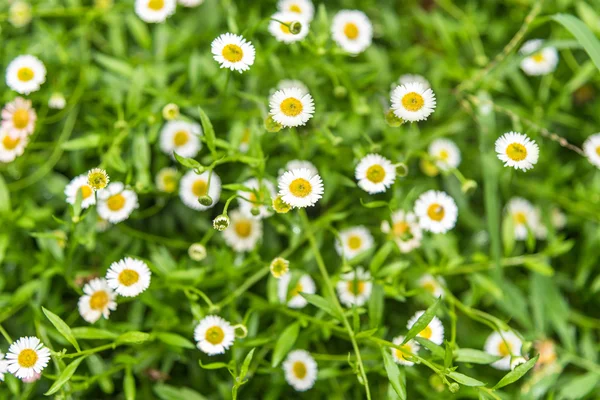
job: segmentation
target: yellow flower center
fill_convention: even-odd
[[[423,282],[422,286],[426,291],[432,293],[432,295],[435,291],[436,287],[434,283],[430,281],[428,281],[424,283]]]
[[[276,259],[271,265],[271,270],[274,276],[278,278],[279,277],[280,277],[288,271],[288,264],[284,261],[281,259]]]
[[[357,25],[351,22],[347,23],[344,28],[344,33],[347,38],[351,40],[355,40],[359,35],[359,30]]]
[[[236,222],[235,226],[234,226],[236,233],[239,237],[245,238],[249,237],[252,231],[252,226],[251,222],[244,220],[242,221]]]
[[[595,150],[597,155],[600,156],[600,146],[597,146]]]
[[[192,191],[193,193],[196,197],[200,197],[206,195],[208,190],[208,186],[206,181],[201,179],[195,181],[192,187]]]
[[[164,5],[164,0],[149,0],[148,3],[148,8],[149,8],[154,11],[159,11],[163,9]]]
[[[280,29],[281,29],[283,33],[287,34],[291,34],[289,27],[290,21],[282,21],[285,23],[281,24],[280,22]]]
[[[295,98],[291,97],[286,99],[281,103],[280,108],[284,115],[291,117],[294,117],[300,114],[303,110],[303,106],[301,102]]]
[[[365,288],[365,282],[363,281],[352,280],[347,282],[347,290],[351,293],[356,296],[359,295],[363,293]]]
[[[169,175],[166,175],[162,178],[163,190],[168,193],[173,193],[176,189],[177,184],[177,180],[175,175],[167,174]]]
[[[93,191],[90,186],[86,185],[84,185],[79,188],[82,194],[82,199],[86,199],[90,196],[92,195]]]
[[[545,61],[545,59],[542,53],[540,52],[534,54],[530,57],[532,58],[534,62],[539,63],[541,63]]]
[[[419,334],[419,336],[429,340],[431,338],[432,334],[432,330],[429,325],[423,329]]]
[[[92,295],[89,302],[90,307],[94,310],[103,310],[106,305],[107,305],[109,301],[109,297],[107,293],[103,290],[99,290],[92,294]]]
[[[511,159],[514,161],[521,161],[525,159],[527,155],[527,150],[525,146],[519,143],[512,143],[507,147],[506,151],[506,155]]]
[[[414,112],[419,111],[424,105],[424,98],[419,94],[415,92],[410,92],[403,96],[402,100],[402,104],[405,109],[409,111]]]
[[[12,150],[16,148],[20,141],[20,137],[14,138],[10,137],[12,136],[6,135],[3,139],[2,143],[3,143],[4,148],[8,150]]]
[[[310,182],[303,178],[298,178],[293,181],[289,184],[289,189],[292,195],[303,198],[307,196],[311,193],[312,189]]]
[[[189,140],[189,136],[188,132],[181,130],[183,131],[177,131],[174,136],[173,141],[175,146],[179,147],[185,145]]]
[[[32,69],[28,67],[21,67],[17,72],[17,76],[19,80],[23,82],[27,82],[34,78],[34,73]]]
[[[510,345],[507,345],[507,343],[503,341],[499,343],[498,347],[497,351],[498,350],[499,355],[504,356],[502,357],[508,356],[511,354],[511,350]]]
[[[396,222],[393,226],[393,234],[396,236],[400,237],[410,232],[410,226],[404,221],[398,221],[400,222]]]
[[[295,297],[299,295],[299,293],[303,291],[303,287],[301,283],[297,283],[296,287],[295,288],[291,290],[290,295],[291,297]]]
[[[102,189],[106,187],[108,183],[108,176],[105,171],[97,169],[91,171],[88,175],[88,184],[93,188],[97,190]]]
[[[213,326],[206,330],[205,338],[207,341],[214,345],[218,345],[219,344],[223,341],[225,334],[223,330],[220,326]]]
[[[444,209],[441,205],[437,203],[432,203],[428,208],[427,213],[430,219],[431,219],[438,222],[442,220],[444,217],[445,213]]]
[[[513,221],[518,225],[523,225],[527,223],[527,218],[525,213],[523,212],[515,212],[513,215]]]
[[[130,286],[138,282],[139,280],[139,275],[137,271],[130,269],[125,269],[120,272],[118,276],[118,280],[122,285],[126,286]]]
[[[228,44],[223,48],[222,52],[222,56],[228,61],[234,63],[241,61],[243,57],[243,51],[241,47],[237,45],[233,44]]]
[[[27,109],[20,108],[22,109],[17,109],[13,114],[13,125],[18,129],[23,129],[28,126],[29,120],[29,113]]]
[[[18,361],[19,365],[23,368],[29,368],[33,367],[36,363],[38,359],[38,356],[36,352],[32,349],[24,349],[19,353],[18,357]]]
[[[300,361],[295,361],[292,367],[292,370],[296,378],[300,379],[304,379],[307,373],[307,369],[304,363]]]
[[[447,150],[441,150],[439,153],[438,157],[442,160],[446,161],[449,157],[449,154]]]
[[[378,183],[382,182],[385,178],[386,177],[386,173],[384,169],[381,165],[376,164],[369,167],[366,173],[366,176],[368,180],[374,183]]]
[[[356,250],[360,248],[362,244],[362,241],[359,235],[353,235],[348,238],[347,243],[348,247],[353,250]]]
[[[121,210],[124,206],[126,201],[124,196],[123,195],[119,193],[109,197],[106,203],[108,207],[110,210],[115,212]]]
[[[406,360],[411,349],[410,348],[408,345],[409,344],[407,344],[400,346],[402,348],[398,349],[395,349],[395,353],[397,358],[401,360]]]
[[[289,7],[289,11],[297,13],[301,13],[302,11],[299,5],[295,4],[293,4]]]

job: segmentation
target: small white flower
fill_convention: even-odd
[[[86,209],[92,205],[96,204],[96,200],[93,188],[88,185],[88,181],[87,174],[83,174],[76,177],[66,186],[64,192],[67,198],[66,199],[67,203],[74,205],[76,201],[79,190],[82,194],[81,208]]]
[[[382,232],[388,234],[395,242],[402,253],[407,253],[421,246],[422,232],[421,226],[418,223],[415,214],[411,212],[405,212],[402,210],[398,210],[391,215],[392,225],[386,220],[381,223],[381,228]]]
[[[298,14],[291,12],[278,12],[273,15],[268,27],[270,33],[276,40],[287,44],[300,41],[306,38],[309,32],[309,23]],[[301,23],[301,28],[299,33],[292,33],[288,25],[296,21]]]
[[[424,289],[429,293],[435,298],[444,297],[444,290],[443,285],[445,285],[445,280],[441,277],[434,277],[429,274],[423,274],[417,282],[418,286]]]
[[[2,111],[2,127],[8,131],[13,137],[21,137],[32,134],[35,128],[37,116],[35,111],[32,107],[32,102],[21,97],[17,97],[11,102],[6,104]]]
[[[21,94],[28,94],[37,91],[46,80],[46,69],[44,65],[37,57],[30,55],[21,55],[12,60],[8,66],[6,72],[6,83],[11,89]]]
[[[415,207],[414,211],[419,220],[419,224],[425,230],[434,233],[445,233],[454,228],[457,220],[458,210],[454,199],[444,192],[432,190],[429,190],[421,195],[415,203]]]
[[[200,5],[204,3],[205,0],[178,0],[178,3],[181,5],[185,7],[195,7]]]
[[[303,94],[302,90],[298,88],[291,88],[276,91],[271,97],[269,102],[270,108],[270,113],[275,121],[285,127],[295,127],[305,125],[307,121],[311,119],[314,113],[314,102],[312,96],[307,93]]]
[[[300,90],[302,96],[309,94],[309,90],[308,88],[302,81],[293,79],[285,79],[280,81],[279,81],[277,85],[277,89],[272,91],[274,92],[273,93],[277,90],[280,90],[296,88],[296,89]]]
[[[259,180],[255,178],[251,178],[242,184],[247,188],[256,190],[260,196],[258,198],[255,192],[238,191],[237,194],[242,197],[238,197],[240,210],[250,217],[252,208],[255,208],[259,209],[259,213],[256,217],[260,219],[270,217],[273,211],[268,208],[272,203],[272,201],[277,195],[275,187],[270,181],[264,179],[259,182]]]
[[[355,170],[355,177],[358,181],[358,186],[362,189],[370,194],[373,194],[385,192],[394,182],[396,177],[396,169],[392,162],[379,154],[368,154],[360,160]]]
[[[126,297],[134,297],[142,293],[149,287],[151,279],[151,272],[146,263],[141,260],[126,257],[123,259],[112,263],[107,272],[106,277],[107,283],[109,287],[115,290],[117,294]]]
[[[428,152],[431,157],[435,158],[435,163],[437,167],[443,171],[445,171],[456,168],[460,165],[461,160],[461,156],[459,148],[453,141],[446,139],[436,139],[430,144]]]
[[[551,211],[551,220],[552,224],[555,229],[560,230],[564,228],[566,226],[567,222],[567,216],[558,208],[554,207]]]
[[[135,0],[135,12],[142,21],[149,23],[162,23],[175,12],[176,6],[176,0]]]
[[[237,252],[243,252],[252,251],[258,242],[262,237],[262,220],[254,218],[238,210],[229,211],[230,222],[229,226],[223,232],[223,238],[228,246],[235,250]]]
[[[293,387],[297,391],[303,392],[312,388],[317,380],[318,367],[316,362],[309,352],[301,350],[290,351],[282,365],[285,374],[285,378],[289,385]]]
[[[66,105],[66,100],[63,94],[61,93],[53,93],[50,98],[49,97],[48,104],[49,108],[60,110],[64,109]]]
[[[2,353],[0,353],[0,381],[4,381],[4,377],[7,372],[8,374],[8,361],[4,359],[5,355]]]
[[[315,205],[322,196],[324,192],[322,178],[318,175],[314,175],[307,169],[302,168],[285,172],[279,179],[278,183],[279,189],[279,194],[284,202],[295,208],[302,208]]]
[[[420,347],[418,343],[414,340],[409,340],[406,344],[402,345],[402,343],[404,340],[404,336],[400,335],[393,339],[393,343],[397,345],[401,345],[401,350],[394,348],[390,348],[395,362],[402,365],[409,366],[414,365],[414,362],[406,360],[411,354],[415,354],[419,351]]]
[[[504,162],[505,167],[512,167],[526,171],[533,168],[533,166],[537,163],[539,155],[539,148],[535,141],[523,134],[511,131],[498,138],[495,144],[495,150],[499,159]]]
[[[424,87],[421,83],[414,82],[405,85],[401,85],[395,88],[391,97],[392,109],[395,115],[403,120],[412,122],[426,120],[434,111],[436,107],[436,100],[434,92],[429,88]]]
[[[510,365],[510,369],[513,370],[519,365],[526,363],[527,361],[524,357],[518,356],[520,357],[515,357],[511,359]]]
[[[290,171],[296,169],[308,169],[311,175],[318,175],[318,170],[314,164],[309,161],[303,160],[292,160],[287,162],[285,166],[285,170],[279,170],[279,177],[281,177],[286,171]]]
[[[233,71],[237,71],[241,73],[249,69],[251,65],[253,65],[255,58],[255,49],[252,44],[241,36],[230,33],[226,33],[221,35],[214,40],[211,45],[211,49],[214,59],[219,63],[221,68],[228,68]]]
[[[590,162],[598,168],[600,168],[600,132],[592,135],[587,138],[583,145],[583,149],[585,154]]]
[[[311,277],[307,274],[302,275],[293,289],[289,289],[289,285],[292,279],[292,274],[289,273],[282,276],[278,281],[278,296],[281,303],[287,303],[288,307],[297,309],[305,307],[308,304],[305,298],[298,293],[303,293],[314,294],[316,291],[316,287],[314,282]],[[289,296],[287,295],[289,290]]]
[[[417,336],[427,339],[434,343],[438,345],[442,345],[444,338],[444,328],[440,320],[435,315],[430,322],[422,331],[417,334]],[[407,328],[409,330],[424,313],[424,311],[419,311],[408,321]]]
[[[205,259],[207,255],[207,251],[206,247],[202,244],[200,243],[193,243],[188,249],[188,256],[193,260],[198,262],[203,260]]]
[[[431,86],[430,82],[424,77],[422,75],[414,74],[402,74],[398,80],[399,85],[407,85],[411,83],[420,83],[424,88],[425,89],[429,89]]]
[[[202,129],[200,125],[196,123],[192,123],[181,120],[175,120],[166,122],[161,131],[160,140],[160,148],[164,153],[173,157],[174,152],[183,157],[192,158],[196,156],[202,147],[200,139],[202,135]]]
[[[501,333],[495,331],[488,337],[484,346],[484,350],[489,354],[496,356],[502,356],[503,358],[491,364],[492,367],[501,370],[511,370],[511,357],[516,356],[522,356],[521,350],[522,342],[518,336],[511,331],[504,331]]]
[[[213,207],[219,201],[221,192],[221,178],[213,171],[211,177],[209,170],[199,175],[192,170],[189,170],[182,178],[180,182],[179,194],[183,203],[190,208],[200,211],[204,211]],[[208,195],[212,200],[212,204],[206,206],[199,203],[198,199],[201,197]],[[209,184],[209,175],[210,177],[210,187]]]
[[[117,306],[115,293],[113,291],[108,285],[107,281],[102,278],[97,278],[92,280],[83,287],[84,295],[80,297],[78,304],[79,312],[83,319],[90,323],[94,323],[103,316],[105,319],[109,319],[110,311],[116,310]]]
[[[308,22],[311,22],[314,16],[314,6],[311,0],[279,0],[277,6],[280,12],[289,12],[298,14],[302,18]]]
[[[9,21],[14,27],[19,28],[23,27],[27,25],[31,22],[32,16],[32,10],[31,6],[28,2],[24,1],[15,1],[9,9]]]
[[[531,203],[525,199],[518,197],[512,197],[506,205],[506,212],[512,220],[514,229],[514,235],[516,240],[526,240],[528,236],[528,231],[530,230],[534,231],[539,224],[539,215]]]
[[[178,178],[179,174],[177,169],[172,167],[165,167],[158,171],[155,179],[155,183],[158,190],[162,192],[169,193],[173,193],[177,190],[178,184]]]
[[[340,277],[340,281],[335,285],[341,302],[347,307],[351,307],[354,305],[361,307],[367,302],[370,297],[372,289],[371,275],[361,267],[357,267],[356,270],[345,274]]]
[[[224,354],[227,349],[232,346],[235,340],[235,332],[233,326],[227,321],[219,316],[209,315],[202,319],[196,327],[194,331],[194,338],[197,342],[198,349],[211,356],[219,354]]]
[[[343,255],[348,260],[350,260],[362,253],[369,250],[373,247],[374,241],[372,236],[368,229],[364,226],[357,226],[342,230],[339,233],[340,239],[335,241],[335,247],[337,252],[340,256]]]
[[[344,50],[353,55],[359,54],[367,49],[371,45],[373,34],[373,27],[367,15],[361,11],[357,10],[341,10],[334,16],[331,29],[332,39]]]
[[[45,347],[37,337],[29,336],[31,337],[22,337],[12,344],[9,348],[6,357],[8,365],[8,371],[20,379],[32,378],[36,373],[40,373],[47,365],[50,359],[50,350]]]
[[[121,222],[129,218],[132,212],[139,207],[137,194],[132,189],[126,189],[124,184],[120,182],[112,182],[104,189],[97,191],[98,203],[97,210],[100,217],[114,224]]]
[[[24,153],[24,151],[27,146],[29,141],[27,136],[22,136],[13,137],[9,132],[9,131],[1,127],[0,128],[0,163],[8,163],[13,161]]]
[[[543,45],[543,40],[539,39],[533,39],[524,43],[520,50],[521,55],[527,55],[521,62],[520,67],[527,75],[534,76],[546,75],[554,71],[558,63],[559,58],[557,50],[555,47],[549,47],[541,48]]]

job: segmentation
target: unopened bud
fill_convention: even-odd
[[[213,204],[213,200],[210,196],[206,195],[205,195],[198,198],[198,202],[202,205],[206,207],[208,207],[212,205]]]
[[[398,127],[405,123],[403,119],[396,116],[392,109],[389,109],[385,115],[385,120],[387,124],[391,127]]]
[[[213,228],[219,231],[223,231],[229,227],[230,221],[229,217],[224,214],[222,214],[218,216],[213,220]]]
[[[272,115],[270,115],[265,119],[264,123],[265,125],[265,129],[269,132],[273,133],[278,132],[282,129],[282,125],[277,122],[273,119]]]

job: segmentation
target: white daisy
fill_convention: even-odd
[[[539,39],[534,39],[524,43],[520,50],[521,55],[527,55],[521,62],[520,67],[527,75],[534,76],[545,75],[555,71],[559,58],[557,49],[554,47],[549,47],[541,48],[543,45],[543,40]]]
[[[48,101],[48,104],[49,108],[61,110],[66,106],[66,100],[63,94],[61,93],[53,93],[50,97]]]
[[[185,7],[195,7],[200,5],[204,3],[205,0],[178,0],[178,3],[181,5]]]
[[[176,6],[176,0],[135,0],[135,12],[142,21],[149,23],[162,23],[175,12]]]
[[[84,295],[80,297],[78,304],[79,312],[83,319],[90,323],[95,323],[102,315],[105,319],[109,319],[110,311],[116,310],[117,306],[116,299],[116,295],[110,287],[105,279],[101,278],[95,278],[83,287]]]
[[[295,287],[289,290],[288,287],[292,279],[292,274],[289,273],[282,276],[278,281],[278,296],[281,303],[286,303],[288,307],[297,309],[305,307],[308,304],[305,298],[298,293],[303,293],[314,294],[316,291],[316,287],[312,278],[307,274],[303,274],[297,282]],[[289,291],[289,297],[288,294],[288,289]]]
[[[209,170],[199,175],[192,170],[189,170],[182,178],[180,182],[179,194],[183,203],[190,208],[200,211],[204,211],[213,207],[219,201],[221,193],[221,178],[213,171],[211,177]],[[212,203],[210,205],[206,206],[199,203],[199,198],[203,196],[208,196],[212,199]],[[209,184],[209,175],[210,177],[210,187]]]
[[[20,379],[32,378],[36,373],[40,373],[47,365],[50,359],[50,350],[45,347],[37,337],[29,336],[31,337],[22,337],[12,344],[9,348],[6,357],[8,364],[8,371]]]
[[[381,223],[381,228],[382,232],[388,234],[395,242],[402,253],[407,253],[416,248],[420,247],[422,238],[422,231],[421,227],[418,223],[415,214],[411,212],[405,212],[402,210],[398,210],[391,215],[392,225],[386,220]]]
[[[495,150],[499,159],[504,162],[504,165],[525,171],[532,168],[537,163],[539,155],[539,148],[535,141],[523,134],[511,131],[498,138],[495,144]]]
[[[124,184],[120,182],[112,182],[104,189],[97,191],[98,203],[97,207],[98,215],[102,218],[114,224],[121,222],[129,218],[129,217],[134,210],[138,208],[138,198],[136,193],[130,189],[126,189]]]
[[[178,184],[178,178],[179,174],[177,169],[172,167],[165,167],[158,171],[155,179],[155,183],[158,190],[162,192],[169,193],[173,193],[177,190]]]
[[[345,51],[353,55],[359,54],[367,49],[371,45],[373,34],[373,27],[367,15],[361,11],[357,10],[340,10],[334,17],[332,23],[331,32],[333,40]]]
[[[407,85],[411,83],[419,83],[426,89],[430,88],[431,86],[430,82],[424,77],[422,75],[414,74],[404,74],[399,77],[398,82],[401,85]]]
[[[342,230],[339,233],[340,238],[334,242],[337,253],[341,256],[342,254],[348,260],[350,260],[362,253],[371,249],[374,243],[373,237],[367,228],[363,226],[357,226]]]
[[[256,193],[252,192],[238,191],[237,194],[242,197],[238,197],[240,210],[247,215],[252,215],[251,213],[253,208],[258,208],[259,213],[256,217],[261,219],[269,217],[272,215],[272,211],[269,207],[272,203],[272,201],[277,195],[275,187],[270,181],[264,179],[259,182],[257,178],[252,178],[243,183],[244,186],[250,189],[254,189],[259,194],[258,198]]]
[[[504,331],[501,333],[495,331],[489,335],[484,346],[484,350],[489,354],[496,356],[500,356],[504,357],[490,365],[493,367],[500,370],[510,370],[511,357],[516,356],[522,356],[521,350],[522,342],[518,336],[511,331]]]
[[[314,102],[311,95],[307,93],[303,94],[302,90],[298,88],[291,88],[276,91],[270,98],[270,113],[275,121],[285,127],[293,127],[305,125],[307,121],[311,119],[314,113]]]
[[[142,260],[126,257],[123,259],[112,263],[109,268],[106,274],[106,278],[108,286],[116,291],[117,294],[126,297],[134,297],[145,291],[149,287],[151,279],[151,272],[146,263]]]
[[[20,379],[24,383],[31,383],[35,382],[41,378],[41,373],[34,373],[32,377]]]
[[[0,353],[0,381],[4,381],[4,377],[7,372],[8,374],[8,361],[4,359],[5,355],[2,353]]]
[[[311,175],[318,175],[318,170],[314,164],[309,161],[303,160],[292,160],[286,163],[285,170],[279,170],[279,176],[283,175],[286,171],[290,171],[296,169],[302,169],[300,168],[308,169]]]
[[[351,307],[354,305],[361,307],[367,302],[370,297],[372,289],[371,275],[361,267],[357,267],[356,270],[342,275],[336,285],[337,292],[341,302],[347,307]]]
[[[392,162],[379,154],[368,154],[360,160],[355,170],[355,177],[358,181],[358,186],[362,189],[370,194],[373,194],[385,192],[394,182],[396,177],[396,169]]]
[[[21,97],[17,97],[11,102],[6,104],[2,111],[2,127],[7,130],[13,137],[30,135],[34,131],[37,117],[35,110],[32,107],[32,102]]]
[[[302,96],[309,94],[309,90],[308,88],[302,81],[293,79],[285,79],[278,82],[276,90],[280,90],[289,89],[295,88],[300,90]],[[273,92],[275,91],[274,89]]]
[[[74,178],[65,188],[64,192],[65,194],[67,203],[74,205],[76,201],[79,190],[82,194],[81,208],[86,209],[92,205],[96,204],[96,198],[94,194],[94,191],[91,186],[88,185],[88,181],[87,174],[83,174]]]
[[[444,328],[440,320],[435,315],[427,326],[416,335],[418,336],[427,339],[434,343],[438,345],[442,345],[444,338]],[[419,311],[407,322],[407,329],[410,329],[416,322],[424,313],[424,311]]]
[[[392,109],[395,115],[403,120],[412,122],[426,120],[434,111],[436,107],[436,100],[434,92],[429,88],[424,87],[421,83],[414,82],[405,85],[401,85],[395,88],[391,97]]]
[[[298,14],[302,18],[306,21],[311,22],[314,16],[314,6],[311,0],[279,0],[277,6],[280,12],[289,12]]]
[[[270,33],[276,40],[287,44],[303,40],[309,34],[309,25],[308,21],[304,20],[299,14],[291,12],[279,12],[272,15],[268,28]],[[296,21],[300,22],[301,27],[300,32],[296,34],[291,32],[289,24]]]
[[[393,344],[400,345],[401,349],[390,348],[395,362],[402,365],[409,366],[414,365],[414,362],[410,361],[407,359],[411,354],[415,354],[419,351],[420,347],[418,343],[414,340],[409,340],[406,344],[402,345],[402,343],[404,340],[404,336],[400,335],[393,339]]]
[[[520,197],[512,197],[506,205],[506,212],[512,220],[514,231],[515,240],[523,240],[527,239],[529,230],[534,231],[538,224],[539,215],[537,214],[535,209],[529,201]]]
[[[454,228],[457,220],[458,210],[454,199],[444,192],[432,190],[429,190],[421,195],[415,203],[415,207],[414,211],[419,220],[420,226],[425,230],[434,233],[445,233]]]
[[[228,246],[235,250],[237,252],[243,252],[252,251],[258,242],[262,237],[262,233],[263,229],[262,224],[262,220],[254,218],[251,216],[239,210],[234,210],[229,212],[230,222],[229,226],[223,231],[223,238]]]
[[[12,60],[8,66],[6,72],[6,83],[11,89],[21,94],[28,94],[37,91],[46,80],[46,69],[44,65],[37,57],[30,55],[21,55]]]
[[[282,365],[285,374],[285,378],[289,385],[293,387],[297,391],[305,391],[311,389],[314,385],[317,379],[318,367],[316,362],[309,352],[302,350],[294,350],[289,353]]]
[[[166,122],[161,131],[160,140],[160,148],[164,153],[173,157],[173,151],[182,157],[191,158],[196,156],[202,147],[200,139],[202,135],[202,129],[200,125],[196,123],[192,123],[181,120],[175,120]]]
[[[430,145],[428,151],[429,155],[435,159],[436,166],[443,171],[445,171],[456,168],[460,165],[461,159],[461,154],[459,148],[453,141],[446,139],[435,139]]]
[[[0,163],[8,163],[13,161],[24,153],[24,151],[27,146],[29,141],[27,136],[19,137],[13,137],[8,131],[0,127]]]
[[[600,169],[600,132],[592,135],[587,138],[583,145],[583,150],[589,161],[591,163]]]
[[[211,356],[219,354],[224,354],[227,349],[232,346],[235,340],[235,331],[233,326],[228,321],[218,316],[210,315],[203,318],[196,327],[194,331],[194,338],[197,342],[198,349]]]
[[[214,59],[219,63],[221,68],[228,68],[233,71],[237,71],[241,73],[244,71],[249,70],[250,66],[253,65],[255,58],[255,49],[252,44],[241,36],[230,33],[226,33],[221,35],[214,40],[211,45],[211,49]]]
[[[424,289],[429,293],[435,298],[444,297],[444,290],[443,285],[445,285],[445,280],[441,277],[434,277],[429,274],[423,274],[417,282],[418,286]]]
[[[308,169],[301,168],[285,172],[279,179],[278,183],[279,189],[279,194],[284,202],[295,208],[302,208],[315,205],[318,200],[322,197],[324,191],[322,179],[318,174],[313,175]]]

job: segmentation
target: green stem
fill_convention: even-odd
[[[76,358],[82,356],[84,356],[97,353],[105,350],[117,348],[118,344],[114,343],[104,345],[100,346],[75,353],[61,355],[58,357],[65,358]]]

